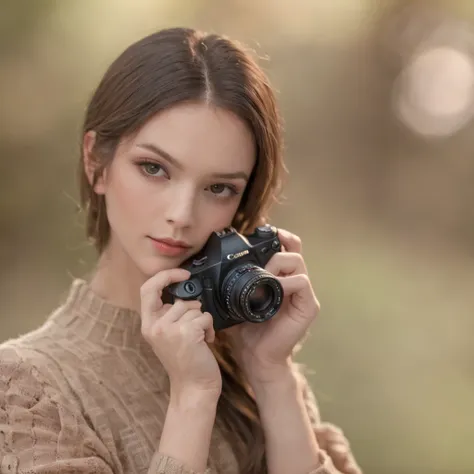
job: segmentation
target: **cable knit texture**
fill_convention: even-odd
[[[178,461],[157,452],[169,400],[169,380],[160,362],[141,335],[139,314],[130,310],[113,306],[95,294],[84,280],[74,280],[66,301],[36,330],[0,345],[0,474],[191,474],[196,474]],[[340,430],[332,425],[321,423],[314,396],[306,383],[305,396],[314,431],[322,450],[321,466],[309,474],[360,474],[346,439]],[[206,474],[239,474],[237,461],[217,418],[213,431]]]

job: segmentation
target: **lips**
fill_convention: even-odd
[[[191,247],[190,245],[183,241],[180,241],[166,238],[164,239],[155,239],[153,238],[151,239],[157,242],[160,242],[169,246],[176,247],[184,248],[187,249]]]
[[[191,246],[184,242],[171,239],[155,239],[150,237],[152,243],[155,249],[162,255],[166,256],[175,257],[180,256],[186,253],[191,247]]]

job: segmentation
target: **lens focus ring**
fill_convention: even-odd
[[[230,318],[239,321],[261,322],[269,319],[274,316],[282,304],[283,294],[283,290],[279,281],[270,273],[255,264],[245,264],[232,269],[226,277],[222,286],[222,296]]]

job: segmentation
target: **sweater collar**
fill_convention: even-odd
[[[113,305],[94,292],[86,281],[82,279],[74,279],[65,302],[51,317],[54,322],[72,331],[77,336],[92,342],[126,348],[142,349],[150,353],[151,348],[141,335],[141,318],[139,313],[133,310]]]

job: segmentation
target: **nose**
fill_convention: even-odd
[[[195,191],[190,187],[186,189],[183,187],[177,187],[174,193],[172,193],[168,200],[165,213],[165,220],[171,225],[178,228],[188,228],[192,226],[196,218],[196,201]]]

